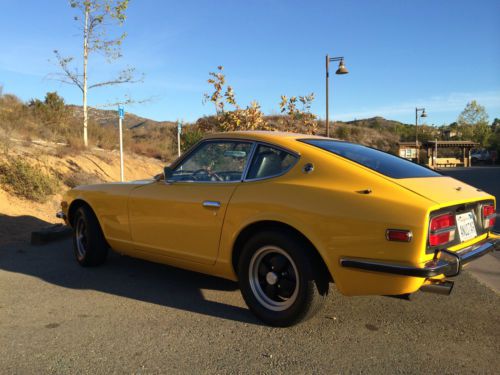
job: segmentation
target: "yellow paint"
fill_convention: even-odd
[[[265,180],[230,183],[151,182],[97,185],[70,190],[64,199],[69,205],[76,199],[82,199],[94,209],[109,243],[117,251],[136,257],[235,280],[232,259],[235,241],[244,228],[260,221],[276,221],[293,227],[307,237],[319,252],[335,281],[337,288],[345,295],[387,295],[416,292],[425,281],[421,278],[399,276],[339,267],[340,257],[366,258],[415,265],[430,261],[433,255],[425,252],[430,212],[451,205],[488,199],[494,200],[493,196],[448,177],[393,179],[325,151],[298,141],[312,136],[273,132],[235,132],[211,135],[207,138],[236,138],[272,143],[300,154],[300,160],[289,172],[282,176]],[[387,228],[406,229],[413,231],[413,240],[409,243],[388,242],[384,237]],[[218,209],[202,207],[204,200],[220,201],[222,206]],[[456,251],[484,238],[486,234],[450,249]],[[306,163],[314,163],[314,171],[308,174],[302,172]],[[372,194],[361,194],[357,192],[370,188]]]

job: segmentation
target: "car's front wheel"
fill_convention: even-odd
[[[73,234],[73,244],[75,256],[79,264],[83,266],[96,266],[105,262],[108,253],[109,247],[105,239],[98,221],[93,211],[88,206],[81,206],[76,211],[72,220]]]
[[[240,256],[238,271],[239,281],[242,294],[251,311],[265,323],[275,326],[290,326],[311,317],[322,304],[328,292],[328,280],[314,261],[313,248],[299,237],[289,233],[270,231],[259,233],[251,238],[245,245]]]

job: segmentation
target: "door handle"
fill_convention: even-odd
[[[203,207],[212,208],[220,208],[221,204],[219,201],[215,201],[208,200],[204,201],[202,202]]]

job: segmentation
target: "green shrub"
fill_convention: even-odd
[[[55,194],[58,186],[57,180],[50,176],[42,172],[38,166],[34,166],[24,160],[11,158],[5,162],[0,164],[0,183],[9,191],[18,196],[37,202],[44,202],[51,195]]]
[[[182,128],[181,139],[181,151],[184,152],[191,148],[191,147],[202,139],[204,135],[203,131],[195,125],[189,125]]]

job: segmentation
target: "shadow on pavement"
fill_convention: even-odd
[[[111,252],[107,263],[99,267],[85,268],[79,266],[74,258],[71,240],[53,242],[43,246],[29,246],[25,240],[0,245],[0,269],[7,271],[36,277],[53,284],[72,289],[88,289],[155,304],[245,323],[260,324],[247,309],[219,302],[206,300],[203,295],[202,289],[222,291],[233,291],[238,289],[238,285],[234,282],[128,257]],[[0,214],[0,227],[20,231],[38,229],[51,224],[35,218],[27,216],[13,217]]]
[[[0,247],[12,242],[25,241],[23,242],[29,241],[32,231],[38,230],[43,227],[51,225],[52,224],[31,216],[20,216],[14,217],[6,215],[0,213]]]

